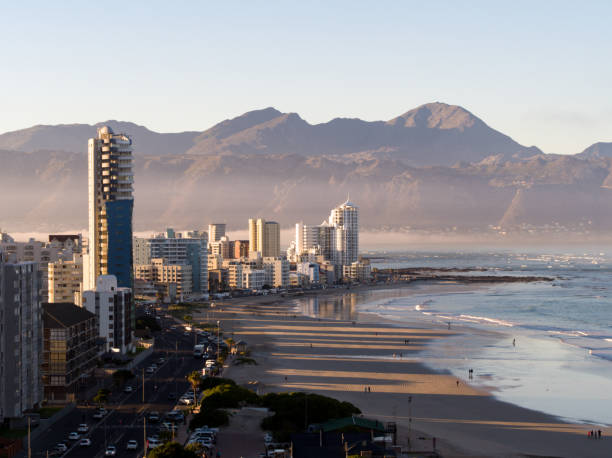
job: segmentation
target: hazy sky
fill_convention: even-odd
[[[203,130],[215,123],[253,109],[274,106],[280,110],[297,112],[310,123],[324,122],[336,117],[357,117],[368,120],[389,119],[425,102],[440,101],[463,106],[492,126],[526,145],[536,144],[546,152],[574,153],[597,141],[612,141],[612,2],[526,2],[318,1],[244,1],[240,2],[166,1],[109,1],[5,2],[0,10],[1,95],[0,132],[42,124],[85,122],[92,123],[109,119],[130,120],[158,131]]]

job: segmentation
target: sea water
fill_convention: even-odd
[[[552,277],[552,282],[478,284],[473,290],[432,294],[425,285],[416,284],[409,296],[406,290],[366,293],[345,298],[336,299],[316,312],[347,319],[354,319],[364,312],[395,321],[413,323],[421,321],[455,329],[475,328],[492,332],[462,332],[450,338],[437,340],[420,354],[422,361],[434,369],[448,371],[472,384],[489,387],[499,399],[575,421],[612,425],[612,257],[600,251],[539,253],[521,252],[453,253],[397,253],[374,257],[372,267],[426,267],[467,269],[455,275],[511,275]],[[469,379],[469,369],[473,369],[473,376]]]

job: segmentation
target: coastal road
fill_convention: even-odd
[[[114,391],[106,408],[110,413],[102,420],[93,419],[94,407],[80,406],[50,428],[32,444],[32,457],[47,457],[47,451],[52,451],[58,442],[67,439],[70,432],[75,431],[80,423],[88,423],[90,430],[82,437],[89,437],[93,444],[89,447],[82,447],[77,443],[71,444],[69,450],[62,456],[69,457],[97,458],[103,456],[107,445],[115,445],[118,451],[117,456],[142,456],[143,436],[143,418],[148,412],[157,411],[162,415],[174,407],[176,401],[167,399],[170,393],[175,391],[179,397],[190,388],[186,378],[187,374],[202,367],[202,361],[194,358],[192,354],[194,338],[192,334],[185,336],[182,328],[171,329],[171,325],[175,324],[174,320],[163,319],[161,323],[162,331],[155,333],[155,351],[133,371],[139,376],[128,383],[135,389],[132,393],[123,393],[123,386]],[[145,383],[144,404],[142,400],[142,369],[157,361],[161,356],[167,360],[154,374],[145,374]],[[134,439],[139,443],[139,450],[135,452],[126,450],[127,440]],[[156,432],[158,426],[147,421],[147,436]]]

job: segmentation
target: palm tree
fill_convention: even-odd
[[[194,396],[194,404],[197,404],[197,398],[196,391],[197,387],[201,384],[202,380],[202,376],[200,372],[198,371],[192,371],[187,377],[187,379],[191,385],[193,390]]]

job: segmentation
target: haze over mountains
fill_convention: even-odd
[[[343,200],[348,192],[360,208],[363,227],[382,229],[413,228],[427,230],[487,231],[493,226],[511,230],[557,225],[579,231],[606,231],[612,229],[612,143],[597,143],[575,156],[546,155],[535,146],[526,147],[492,128],[462,107],[431,102],[388,121],[367,122],[357,119],[334,119],[326,123],[311,125],[294,113],[282,113],[272,108],[249,112],[234,119],[223,121],[204,132],[158,133],[132,123],[112,121],[90,125],[37,126],[0,135],[0,190],[6,198],[0,199],[0,227],[10,231],[63,230],[87,226],[87,139],[96,135],[96,127],[106,123],[116,131],[133,136],[135,185],[135,229],[200,228],[213,220],[227,222],[233,229],[245,228],[248,216],[262,216],[288,227],[298,221],[318,224],[333,206]]]

